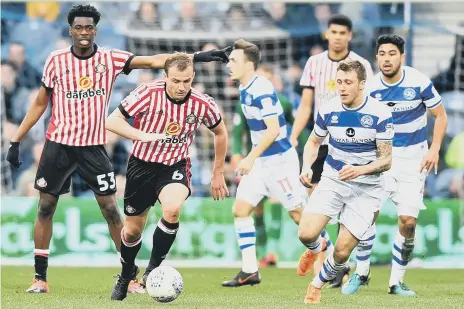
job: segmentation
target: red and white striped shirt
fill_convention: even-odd
[[[341,60],[335,61],[330,59],[329,56],[328,51],[324,51],[324,52],[310,57],[305,66],[300,82],[300,86],[313,88],[315,93],[314,110],[313,116],[315,122],[318,112],[321,105],[329,101],[337,95],[336,82],[336,74],[338,65]],[[360,61],[365,66],[367,74],[367,80],[373,77],[373,73],[372,68],[369,62],[351,50],[345,59],[356,60]]]
[[[52,103],[52,116],[46,134],[46,138],[57,143],[76,146],[102,145],[106,143],[106,135],[105,124],[113,86],[118,74],[130,74],[129,63],[133,57],[132,53],[113,49],[109,50],[95,46],[95,52],[88,57],[79,57],[72,52],[71,48],[61,49],[51,53],[45,63],[42,81],[44,87],[52,89],[51,99]]]
[[[182,102],[174,102],[170,100],[165,90],[165,82],[162,80],[156,80],[151,83],[143,84],[130,93],[121,103],[120,109],[126,117],[134,117],[134,127],[148,133],[165,133],[169,135],[168,139],[149,142],[134,141],[132,152],[134,156],[144,161],[161,163],[167,165],[172,165],[189,156],[188,150],[195,137],[196,132],[202,124],[211,129],[217,126],[222,119],[219,109],[213,98],[192,88],[190,95]]]

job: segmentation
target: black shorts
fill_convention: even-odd
[[[147,209],[154,206],[162,189],[167,185],[173,183],[180,183],[185,185],[189,190],[189,197],[191,193],[190,187],[191,171],[190,159],[184,159],[170,166],[159,163],[144,161],[132,155],[129,160],[126,177],[126,184],[124,196],[124,211],[127,216],[133,216],[141,214]]]
[[[70,146],[57,143],[47,139],[42,153],[37,172],[34,187],[39,191],[50,194],[57,197],[70,191],[71,181],[71,174],[76,170],[80,176],[97,195],[110,195],[116,193],[116,184],[113,167],[109,157],[103,145],[87,146]]]
[[[328,154],[328,145],[321,145],[319,149],[318,155],[315,161],[311,167],[313,172],[311,183],[316,184],[321,180],[321,177],[325,160]]]

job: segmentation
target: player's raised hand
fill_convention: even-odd
[[[226,48],[219,50],[215,49],[207,51],[201,51],[194,53],[194,54],[193,58],[194,62],[206,62],[219,61],[225,63],[229,62],[228,61],[228,54],[227,54],[232,48],[231,46],[227,46]]]
[[[420,172],[422,172],[425,168],[427,172],[427,176],[429,175],[433,168],[436,176],[438,170],[439,152],[431,149],[429,151],[424,157],[421,163],[420,168]]]
[[[211,182],[211,189],[212,195],[214,200],[222,200],[226,197],[229,196],[229,191],[226,185],[223,173],[214,173],[213,171],[213,174]]]
[[[254,164],[254,160],[248,156],[246,157],[240,161],[236,169],[235,170],[238,175],[247,175],[251,170]]]
[[[165,139],[169,136],[163,133],[162,134],[158,133],[149,133],[143,132],[143,134],[141,134],[140,139],[141,142],[151,142]]]
[[[304,186],[308,188],[312,188],[313,186],[311,183],[313,172],[311,168],[311,166],[304,166],[300,175],[300,181]]]
[[[9,163],[15,167],[18,168],[21,166],[22,162],[22,161],[19,160],[19,147],[20,143],[18,142],[10,142],[10,146],[8,150],[7,156],[6,158]]]
[[[344,165],[342,169],[339,172],[339,179],[343,181],[351,180],[363,175],[363,168],[362,166]]]

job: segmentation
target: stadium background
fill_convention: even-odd
[[[139,3],[98,1],[92,3],[103,13],[96,42],[100,46],[128,50],[140,56],[164,52],[200,50],[227,46],[239,37],[258,43],[262,52],[262,61],[274,70],[272,81],[277,90],[297,107],[301,91],[298,83],[307,58],[324,50],[328,46],[322,37],[329,17],[336,13],[344,13],[354,21],[354,37],[351,43],[351,49],[371,61],[374,71],[379,71],[375,62],[375,40],[381,33],[396,32],[407,39],[407,62],[430,77],[441,94],[449,116],[449,126],[440,155],[439,173],[428,177],[425,191],[428,209],[422,213],[419,221],[415,258],[411,265],[429,267],[463,267],[464,241],[464,154],[464,4],[458,1],[441,4],[390,1],[355,3],[350,1],[315,3],[310,1],[268,2],[245,1],[241,2],[157,1]],[[23,118],[40,85],[42,67],[49,52],[70,45],[66,15],[73,2],[13,2],[1,2],[1,131],[2,137],[1,168],[1,255],[3,264],[32,265],[33,238],[32,232],[36,209],[37,192],[33,188],[35,173],[50,115],[49,110],[22,142],[21,149],[23,164],[19,170],[11,169],[5,159],[9,139]],[[193,170],[193,196],[184,207],[181,220],[181,228],[169,258],[179,264],[198,266],[212,265],[223,266],[237,265],[239,257],[231,212],[232,198],[218,203],[209,198],[209,185],[213,152],[213,138],[205,129],[198,134],[191,151]],[[93,193],[83,184],[78,175],[73,175],[73,189],[71,194],[61,198],[56,214],[50,264],[73,265],[117,265],[118,261],[104,221],[93,198]],[[233,111],[238,99],[237,87],[228,79],[224,65],[215,63],[197,64],[194,87],[213,96],[222,108],[226,124],[231,132],[234,125]],[[385,264],[391,261],[391,246],[396,230],[396,214],[392,205],[386,205],[379,219],[378,232],[373,257],[373,262]],[[297,227],[284,215],[278,254],[281,266],[293,266],[303,249],[296,236]],[[119,197],[123,196],[125,167],[131,143],[112,134],[106,147],[115,165]],[[111,112],[128,92],[139,84],[160,76],[160,71],[134,71],[128,76],[119,76],[111,101]],[[151,235],[159,213],[158,207],[151,215],[144,244],[139,256],[141,260],[149,258]],[[227,177],[233,198],[236,185],[232,169],[227,168]],[[434,126],[429,121],[429,137]]]

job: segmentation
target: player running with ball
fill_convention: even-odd
[[[322,268],[308,287],[304,303],[316,304],[320,302],[322,287],[337,276],[343,269],[352,251],[375,220],[380,206],[387,196],[383,186],[382,173],[391,167],[392,138],[394,134],[391,111],[375,99],[364,95],[364,86],[366,78],[366,69],[360,61],[347,60],[340,63],[337,70],[336,80],[338,96],[320,108],[313,131],[305,146],[301,181],[307,188],[311,186],[312,171],[311,167],[317,157],[319,148],[325,137],[329,135],[329,151],[324,166],[321,180],[311,196],[308,206],[304,209],[299,226],[299,239],[309,248],[320,250],[322,244],[321,231],[331,219],[339,218],[340,230],[333,254],[327,257]]]
[[[215,155],[211,185],[212,195],[215,200],[222,199],[229,194],[224,179],[224,163],[227,150],[227,130],[214,99],[191,88],[195,74],[192,60],[187,54],[177,53],[166,61],[164,79],[141,85],[129,94],[107,120],[107,129],[124,137],[134,140],[132,154],[128,163],[127,180],[124,198],[124,211],[126,216],[121,235],[121,255],[122,271],[113,289],[111,297],[114,301],[126,298],[131,277],[136,268],[135,259],[141,247],[142,235],[150,208],[159,200],[163,213],[153,234],[153,246],[149,264],[143,276],[144,285],[149,273],[163,262],[174,241],[179,227],[179,217],[184,201],[190,196],[190,169],[189,148],[197,131],[202,124],[209,128],[215,135],[214,145]],[[134,126],[129,125],[127,119],[134,117]]]

